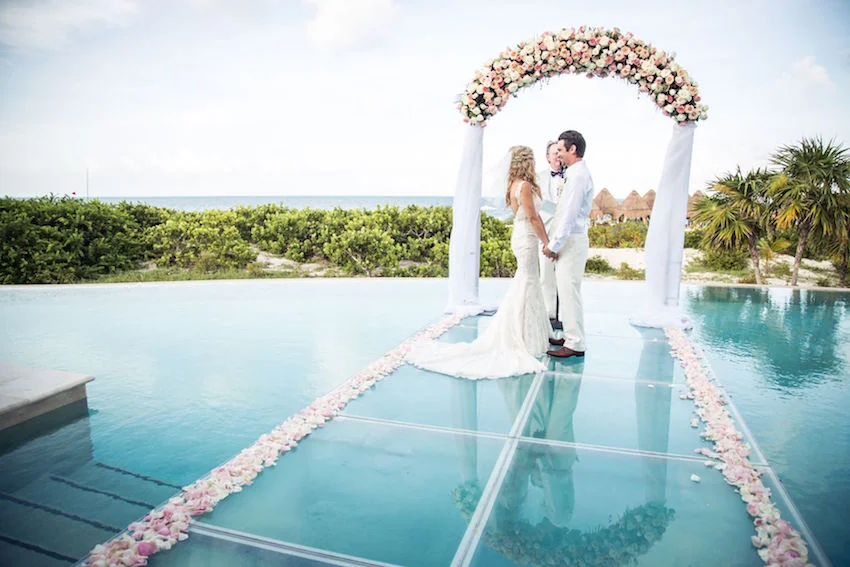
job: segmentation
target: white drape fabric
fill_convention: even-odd
[[[449,261],[449,299],[445,312],[454,313],[461,312],[472,315],[482,312],[484,308],[479,299],[480,245],[480,213],[482,186],[483,152],[483,128],[476,125],[470,125],[466,133],[453,203],[453,223],[450,240]]]
[[[685,126],[675,126],[666,154],[648,229],[645,252],[646,264],[646,295],[642,310],[631,318],[631,323],[636,326],[660,328],[666,327],[687,328],[691,326],[689,321],[682,313],[679,306],[679,298],[688,198],[688,194],[695,125],[689,124]]]

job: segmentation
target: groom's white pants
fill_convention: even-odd
[[[589,247],[589,241],[586,234],[570,234],[559,252],[559,257],[555,264],[555,277],[560,304],[559,317],[563,325],[563,337],[565,341],[565,346],[575,351],[584,352],[586,349],[581,288]]]
[[[556,318],[556,298],[557,294],[555,270],[556,270],[555,262],[548,258],[542,254],[542,244],[539,252],[540,266],[540,277],[542,290],[547,316],[551,319]]]

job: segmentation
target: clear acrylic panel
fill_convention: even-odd
[[[520,565],[635,565],[657,567],[691,565],[757,566],[762,564],[750,541],[754,531],[739,496],[727,485],[718,471],[705,469],[700,462],[530,443],[521,443],[510,466],[473,559],[473,565],[492,567]],[[477,486],[467,485],[469,507],[476,502]],[[700,482],[691,481],[692,473],[701,477]]]
[[[508,434],[531,385],[534,375],[495,380],[463,380],[429,372],[408,365],[401,368],[383,380],[379,386],[348,405],[345,414],[476,431]]]
[[[213,525],[283,541],[377,561],[405,565],[448,565],[468,525],[457,506],[455,491],[468,482],[486,483],[503,445],[503,440],[367,423],[340,418],[315,433],[291,454],[284,455],[276,468],[264,471],[249,489],[220,503],[216,509],[201,520]]]

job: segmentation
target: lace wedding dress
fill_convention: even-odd
[[[407,361],[420,368],[439,373],[469,379],[489,379],[520,375],[544,370],[545,366],[539,359],[549,347],[548,338],[553,335],[546,311],[539,276],[539,242],[521,202],[514,217],[511,247],[517,261],[517,271],[490,325],[477,339],[470,343],[442,343],[435,341],[424,342],[408,354]],[[534,209],[539,210],[541,198],[534,196]],[[515,195],[518,203],[520,198],[517,187]]]

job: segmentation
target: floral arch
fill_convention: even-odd
[[[675,57],[619,29],[581,27],[546,33],[505,50],[478,70],[456,104],[469,128],[466,135],[454,199],[449,271],[450,291],[447,311],[477,312],[483,309],[478,299],[478,281],[480,265],[480,225],[479,220],[483,159],[483,131],[493,117],[524,88],[557,75],[568,74],[617,78],[633,85],[659,108],[662,114],[672,119],[676,125],[666,154],[646,243],[646,275],[648,292],[646,312],[632,319],[634,323],[649,326],[687,325],[677,311],[694,128],[699,121],[706,119],[708,107],[703,104],[697,82],[675,61]]]

